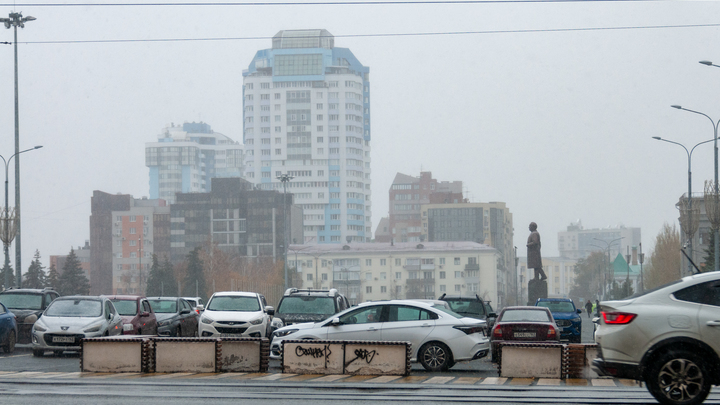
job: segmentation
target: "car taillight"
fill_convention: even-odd
[[[551,326],[549,326],[547,332],[547,337],[553,339],[555,338],[557,334],[556,331],[555,327]]]
[[[456,325],[452,328],[460,330],[469,335],[475,333],[484,333],[485,326],[483,325]]]
[[[493,330],[493,337],[496,338],[500,339],[503,337],[503,333],[502,329],[500,325],[497,325]]]
[[[603,319],[605,324],[628,324],[636,318],[637,314],[628,313],[620,312],[601,312]]]

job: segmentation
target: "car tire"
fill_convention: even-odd
[[[648,389],[658,402],[665,405],[690,405],[701,404],[709,394],[711,386],[709,373],[702,357],[690,351],[681,349],[670,349],[658,357],[649,367],[646,377],[646,382]]]
[[[43,350],[33,349],[32,353],[34,357],[42,357],[44,356],[44,352]]]
[[[450,368],[454,363],[450,349],[445,344],[438,342],[429,342],[421,347],[418,352],[418,360],[427,371],[444,371]]]
[[[15,349],[16,339],[15,331],[11,330],[8,336],[7,344],[3,347],[3,351],[6,353],[13,353]]]

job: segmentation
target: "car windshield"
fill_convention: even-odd
[[[133,316],[137,314],[137,300],[121,300],[112,300],[113,303],[118,313],[123,316]]]
[[[511,310],[506,310],[501,317],[500,322],[549,322],[550,320],[546,311],[542,310],[522,309],[513,309]]]
[[[186,300],[190,305],[192,307],[196,307],[198,305],[196,301],[197,300],[191,299],[186,299]]]
[[[261,310],[258,298],[257,297],[251,296],[215,296],[210,301],[206,309],[213,311],[228,311],[251,312],[255,312]]]
[[[538,301],[536,306],[548,308],[551,312],[575,312],[575,307],[571,302],[563,301]]]
[[[448,303],[453,311],[459,314],[476,316],[481,315],[485,315],[484,309],[482,304],[476,300],[456,299],[444,299]]]
[[[444,305],[440,304],[434,304],[433,307],[434,308],[450,315],[454,317],[459,319],[465,317],[465,316],[452,311],[446,308]]]
[[[278,314],[312,314],[329,316],[335,313],[334,298],[327,296],[285,296],[282,300],[276,312]]]
[[[152,308],[155,313],[177,313],[177,300],[167,300],[157,299],[155,300],[150,300],[150,304]]]
[[[102,303],[100,300],[78,299],[60,299],[52,302],[45,312],[45,316],[58,317],[98,317],[102,315]]]
[[[0,295],[0,302],[10,309],[17,309],[40,310],[42,309],[42,294],[16,293],[5,293]]]

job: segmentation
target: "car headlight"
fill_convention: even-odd
[[[201,322],[205,324],[211,324],[215,321],[214,320],[208,317],[204,316],[201,318]]]
[[[273,332],[273,337],[283,337],[289,335],[298,331],[300,329],[289,329],[285,330],[280,330]]]
[[[100,331],[103,325],[104,324],[100,323],[89,327],[89,328],[83,330],[83,332],[87,333],[91,333]]]
[[[274,317],[271,322],[271,325],[275,328],[277,329],[283,327],[284,325],[282,319],[275,317]]]
[[[38,323],[37,321],[33,326],[33,330],[35,331],[42,332],[48,331],[46,330],[48,329]]]
[[[262,317],[250,321],[249,323],[253,325],[257,325],[262,323],[263,322],[263,318]]]
[[[170,324],[171,324],[172,321],[168,319],[169,320],[163,320],[158,322],[158,326],[166,326]]]

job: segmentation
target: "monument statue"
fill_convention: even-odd
[[[530,222],[529,229],[531,233],[527,242],[527,267],[534,269],[534,279],[546,280],[547,277],[542,268],[541,245],[540,235],[537,230],[537,224],[534,222]]]

